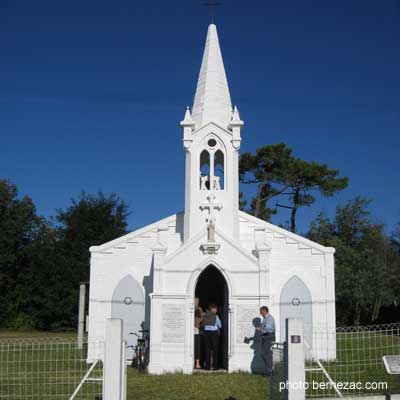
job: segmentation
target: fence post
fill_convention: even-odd
[[[125,377],[124,343],[122,339],[122,319],[107,319],[106,324],[106,335],[103,374],[103,400],[124,400],[125,390],[124,386],[126,382]]]
[[[81,283],[80,287],[79,296],[79,303],[78,324],[78,340],[77,345],[79,350],[82,349],[83,345],[84,326],[85,322],[85,297],[86,285]]]
[[[305,400],[305,357],[304,348],[303,325],[302,319],[292,318],[288,318],[286,321],[286,339],[288,356],[287,365],[287,396],[288,400]]]

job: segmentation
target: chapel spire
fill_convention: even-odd
[[[206,43],[197,85],[192,112],[192,118],[196,125],[196,128],[200,128],[210,122],[213,122],[226,129],[231,121],[232,113],[232,108],[230,94],[222,57],[216,28],[215,24],[210,24],[208,28]]]

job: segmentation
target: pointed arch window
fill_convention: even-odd
[[[209,190],[210,188],[210,158],[210,154],[207,150],[203,150],[200,155],[200,189],[203,190]]]
[[[200,190],[224,190],[225,186],[225,155],[217,141],[217,140],[212,137],[206,143],[206,147],[200,154],[199,164],[200,169],[199,186]]]
[[[222,151],[221,150],[217,150],[214,154],[214,189],[217,190],[224,190],[224,186],[225,184],[224,180],[225,176],[224,171],[224,155]]]

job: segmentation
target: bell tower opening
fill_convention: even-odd
[[[220,368],[228,370],[229,362],[229,342],[229,291],[227,283],[221,272],[214,265],[209,265],[203,270],[198,279],[195,290],[195,297],[199,297],[199,304],[205,313],[210,304],[216,304],[218,307],[218,315],[222,323],[222,328],[219,335],[218,366]],[[204,362],[204,346],[203,342],[201,347],[202,351],[201,361]]]
[[[209,190],[210,188],[210,154],[207,150],[203,150],[200,155],[200,189],[203,190]]]
[[[213,137],[206,142],[206,149],[202,150],[200,154],[200,190],[212,190],[217,191],[224,190],[225,182],[225,157],[220,145]]]
[[[216,190],[224,190],[225,182],[224,183],[225,178],[224,167],[224,155],[222,151],[221,150],[217,150],[214,155],[214,176],[216,188]]]

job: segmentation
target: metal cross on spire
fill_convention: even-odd
[[[203,2],[202,5],[209,7],[211,19],[211,23],[214,23],[215,17],[215,7],[218,6],[222,5],[224,3],[217,1],[213,0],[210,0]]]

